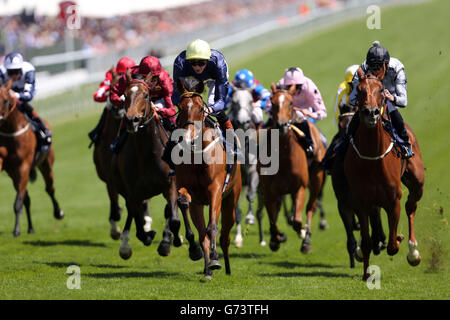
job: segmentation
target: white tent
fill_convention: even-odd
[[[79,13],[83,17],[108,17],[142,11],[161,10],[169,8],[203,2],[208,0],[122,0],[72,0],[78,4]],[[59,14],[59,3],[63,0],[0,0],[0,16],[7,15],[18,14],[24,9],[30,10],[34,9],[37,15],[55,16]]]

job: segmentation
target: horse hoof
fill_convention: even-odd
[[[400,248],[396,247],[392,248],[388,247],[387,250],[388,255],[392,256],[398,253],[399,249]]]
[[[137,235],[138,239],[142,241],[145,246],[150,246],[155,236],[156,232],[157,231],[152,230],[148,232],[144,232],[143,234]]]
[[[54,215],[55,219],[59,220],[63,219],[65,214],[63,213],[65,212],[61,210],[54,213]]]
[[[210,260],[210,261],[208,265],[208,270],[218,270],[222,268],[222,267],[219,261],[217,260]]]
[[[113,240],[119,240],[121,235],[120,231],[115,230],[111,230],[110,235]]]
[[[204,278],[207,280],[212,280],[212,274],[205,274]]]
[[[367,281],[367,280],[370,276],[370,274],[368,273],[364,273],[363,278],[362,276],[362,281]]]
[[[203,253],[199,246],[197,245],[193,245],[189,247],[189,256],[192,261],[196,261],[202,259],[203,257]]]
[[[421,260],[421,256],[420,255],[417,257],[410,258],[409,254],[408,256],[407,254],[407,259],[408,263],[412,266],[416,266],[420,264]]]
[[[260,246],[266,246],[266,243],[263,239],[260,243]]]
[[[311,252],[311,244],[309,243],[303,243],[301,247],[301,253],[306,254],[310,252]]]
[[[158,247],[157,251],[160,256],[164,256],[164,257],[169,255],[170,253],[170,242],[164,241],[162,241]]]
[[[28,230],[28,234],[34,234],[35,232],[36,231],[32,228]]]
[[[254,225],[255,223],[255,219],[254,215],[248,214],[246,217],[245,223],[250,225]]]
[[[173,242],[174,247],[179,247],[183,244],[183,240],[181,236],[176,236],[178,237],[174,237]]]
[[[405,238],[403,234],[401,234],[397,236],[397,240],[400,244],[404,239]]]
[[[13,236],[16,237],[20,236],[21,232],[20,234],[20,231],[13,231]]]
[[[278,238],[277,240],[281,243],[283,243],[287,241],[287,235],[283,233],[279,233],[281,234],[278,234],[277,238]]]
[[[277,241],[270,241],[269,246],[271,250],[275,252],[276,251],[278,251],[280,247],[280,243]]]
[[[328,224],[326,220],[325,219],[321,219],[323,220],[320,220],[319,224],[319,228],[320,230],[324,230],[328,229]]]
[[[363,261],[363,257],[361,249],[358,247],[357,249],[356,247],[354,258],[355,256],[355,258],[358,262],[362,262]]]
[[[132,250],[129,246],[128,248],[120,248],[119,250],[119,254],[122,259],[127,260],[132,256]]]
[[[295,231],[300,234],[300,233],[302,230],[302,223],[294,221],[292,222],[292,226],[294,230]]]

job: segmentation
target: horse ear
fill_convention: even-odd
[[[127,82],[130,83],[132,80],[131,72],[129,68],[128,67],[125,74]]]
[[[377,77],[381,82],[384,78],[386,69],[386,63],[384,62],[382,67],[378,73]]]
[[[289,94],[293,95],[296,89],[296,85],[292,84],[289,89],[288,92]]]
[[[358,76],[360,80],[365,80],[365,76],[363,71],[361,67],[362,66],[360,66],[357,71]]]
[[[11,78],[6,84],[6,89],[9,91],[12,87],[13,82]]]
[[[272,81],[271,85],[271,89],[274,94],[277,90],[274,83]]]
[[[178,92],[181,94],[185,92],[186,90],[183,83],[182,78],[177,78],[176,80],[176,84]]]

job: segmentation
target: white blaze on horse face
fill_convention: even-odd
[[[191,126],[189,126],[188,130],[186,132],[184,139],[188,145],[189,144],[192,142],[192,133]],[[190,114],[192,106],[193,106],[193,101],[191,100],[189,100],[187,104],[188,109],[187,112],[189,114]]]
[[[134,86],[129,90],[132,92],[131,101],[133,101],[135,97],[137,92],[138,92],[139,89],[138,86]]]

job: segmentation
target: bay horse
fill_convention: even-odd
[[[368,218],[373,212],[375,208],[382,208],[387,212],[389,227],[389,233],[387,251],[388,255],[395,255],[398,251],[402,236],[397,234],[397,228],[400,216],[400,200],[402,196],[401,183],[405,184],[409,191],[405,207],[409,225],[409,250],[407,258],[410,265],[415,266],[419,264],[421,260],[414,231],[414,218],[417,207],[417,203],[423,195],[424,177],[424,170],[418,141],[411,129],[407,126],[409,136],[415,156],[405,161],[401,159],[400,153],[393,148],[394,142],[390,135],[383,127],[382,120],[387,107],[386,99],[383,93],[384,87],[382,82],[385,73],[383,69],[375,76],[371,74],[364,75],[360,67],[357,71],[360,79],[357,98],[360,118],[360,122],[354,138],[350,140],[351,144],[346,153],[344,161],[344,172],[349,185],[351,206],[356,210],[361,227],[361,248],[363,256],[363,280],[367,280],[370,275],[368,271],[370,253],[372,245],[369,230]]]
[[[337,201],[338,211],[346,231],[347,241],[347,249],[349,256],[351,269],[355,267],[355,258],[362,263],[362,254],[353,233],[361,228],[355,218],[356,214],[349,201],[349,186],[344,173],[344,162],[345,152],[340,152],[335,155],[330,172],[333,188]],[[381,221],[379,208],[372,208],[373,212],[370,215],[370,222],[372,229],[372,249],[375,255],[379,254],[381,250],[385,248],[385,241],[386,237],[383,230]],[[339,105],[338,132],[334,137],[330,147],[334,148],[335,142],[345,138],[347,128],[353,116],[357,111],[357,106],[352,106],[348,104]]]
[[[246,199],[248,203],[248,207],[245,222],[248,224],[254,224],[253,202],[255,199],[259,182],[259,178],[257,170],[257,131],[256,124],[252,121],[252,116],[254,108],[253,103],[253,97],[250,89],[246,88],[239,88],[230,83],[233,90],[230,103],[230,111],[229,115],[235,130],[243,130],[245,141],[240,141],[241,145],[245,146],[245,162],[241,166],[241,171],[243,186],[247,187]],[[241,221],[242,215],[238,202],[236,209],[236,236],[234,242],[237,247],[242,247],[243,241]]]
[[[128,242],[130,238],[129,233],[132,220],[135,220],[137,238],[147,246],[151,244],[155,235],[155,231],[144,228],[145,222],[146,200],[162,193],[167,202],[164,212],[166,220],[166,226],[163,234],[163,238],[158,248],[158,252],[162,257],[170,254],[171,237],[173,236],[173,245],[177,247],[181,246],[182,241],[178,233],[180,226],[180,221],[178,216],[177,191],[174,177],[169,177],[169,166],[161,158],[168,136],[162,125],[161,120],[149,96],[149,86],[152,76],[151,72],[143,79],[133,79],[129,69],[125,74],[128,86],[124,93],[125,99],[125,114],[124,119],[129,135],[120,153],[112,159],[113,177],[113,182],[117,191],[125,198],[128,215],[124,229],[121,237],[122,241],[119,252],[120,256],[124,259],[130,258],[132,251]],[[198,246],[193,239],[193,234],[186,223],[188,239],[192,248]]]
[[[185,129],[180,131],[182,141],[177,144],[177,149],[187,155],[188,160],[180,162],[175,164],[177,184],[180,200],[184,205],[180,207],[184,213],[189,208],[192,220],[199,234],[199,240],[203,251],[204,261],[204,275],[207,280],[212,278],[213,270],[222,268],[216,248],[216,239],[218,235],[218,221],[221,213],[221,224],[220,243],[224,256],[226,274],[231,274],[229,258],[230,233],[235,221],[235,210],[242,187],[241,176],[241,170],[239,162],[234,161],[231,170],[227,171],[226,151],[220,141],[222,137],[220,130],[216,124],[211,124],[212,120],[206,117],[205,104],[201,95],[204,89],[204,82],[198,82],[187,89],[181,79],[177,79],[177,88],[181,95],[181,99],[179,105],[178,128]],[[209,205],[209,221],[206,227],[203,209],[205,205]],[[198,156],[202,157],[197,163]],[[190,148],[186,151],[186,145]],[[172,153],[172,158],[174,153],[175,148]]]
[[[93,158],[97,173],[100,179],[105,182],[110,202],[110,210],[109,221],[111,226],[110,231],[110,235],[112,239],[117,240],[120,238],[120,229],[116,224],[120,220],[120,216],[122,209],[119,205],[118,200],[118,193],[112,180],[112,168],[111,168],[113,153],[110,149],[110,145],[117,134],[121,125],[123,116],[120,112],[121,109],[114,107],[108,99],[107,105],[103,112],[106,112],[104,126],[100,138],[98,142],[94,144]],[[113,66],[110,70],[112,77],[110,85],[111,90],[117,83],[122,75],[115,72],[114,67]]]
[[[269,130],[279,130],[279,141],[273,141],[267,140],[268,143],[279,143],[279,171],[274,175],[261,175],[261,170],[265,167],[259,163],[258,168],[260,175],[260,184],[263,200],[259,202],[258,211],[262,211],[262,201],[269,215],[271,239],[269,244],[271,251],[278,251],[281,242],[285,242],[287,238],[285,234],[280,232],[276,224],[283,196],[290,193],[295,211],[292,227],[303,238],[301,253],[308,253],[311,249],[311,220],[316,208],[316,202],[324,181],[324,173],[320,169],[319,164],[325,153],[325,148],[320,139],[320,133],[315,125],[310,124],[310,128],[315,147],[314,155],[309,165],[305,151],[300,142],[302,132],[292,124],[294,118],[293,95],[296,86],[291,86],[288,90],[278,89],[271,83],[272,95],[271,101],[272,105],[273,126]],[[307,205],[307,219],[306,230],[302,231],[302,211],[305,203],[307,187],[309,191],[309,197]]]
[[[12,84],[12,79],[4,85],[0,87],[0,171],[4,169],[12,179],[14,187],[17,193],[14,203],[15,223],[13,234],[16,237],[20,235],[20,218],[24,205],[26,210],[28,223],[28,233],[34,233],[34,229],[32,224],[30,207],[31,203],[27,188],[31,170],[38,167],[44,178],[46,187],[46,191],[52,200],[53,208],[53,214],[56,219],[63,219],[64,213],[60,208],[58,202],[55,197],[54,178],[52,169],[55,158],[53,145],[50,145],[49,152],[45,155],[40,156],[37,163],[34,162],[37,143],[37,138],[31,127],[30,122],[19,109],[19,102],[14,96],[10,95]],[[47,123],[43,120],[46,126],[50,128]]]

